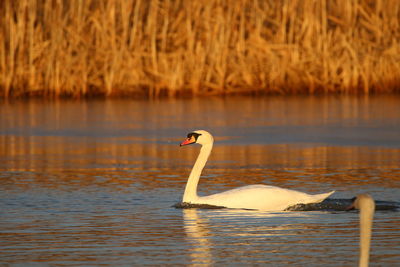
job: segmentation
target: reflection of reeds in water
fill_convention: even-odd
[[[5,0],[0,2],[0,96],[43,94],[53,96],[66,95],[79,96],[86,95],[139,94],[151,96],[180,94],[184,92],[192,94],[222,94],[240,92],[285,93],[348,92],[392,92],[398,90],[400,82],[399,7],[397,1],[369,1],[365,0],[347,1],[249,1],[189,1],[155,0],[95,1]]]
[[[180,201],[189,174],[198,153],[198,149],[181,149],[176,145],[118,143],[116,139],[105,139],[95,144],[88,139],[64,142],[63,137],[32,137],[0,136],[0,169],[6,179],[1,180],[0,185],[4,187],[15,186],[25,189],[37,185],[47,188],[55,188],[66,186],[90,187],[94,186],[112,188],[123,191],[132,186],[144,191],[162,188],[179,192],[170,204]],[[291,145],[270,145],[220,146],[215,147],[200,180],[199,195],[206,195],[245,185],[258,184],[266,184],[296,189],[302,188],[309,193],[318,193],[324,189],[347,190],[352,186],[356,191],[360,185],[381,188],[394,188],[398,186],[400,149],[342,147],[298,147]],[[9,179],[10,172],[13,178]]]
[[[71,169],[89,168],[96,169],[145,169],[191,168],[198,153],[198,149],[181,149],[176,145],[144,144],[130,144],[118,143],[116,139],[103,139],[104,143],[92,143],[89,138],[71,143],[64,142],[63,137],[34,137],[0,136],[0,156],[4,159],[8,158],[10,162],[5,166],[10,170]],[[258,169],[267,167],[286,168],[316,168],[320,167],[331,168],[358,168],[364,165],[386,167],[399,167],[400,150],[396,149],[385,148],[316,146],[304,147],[293,145],[282,144],[280,145],[254,145],[216,146],[213,151],[207,164],[208,168],[224,170],[233,169],[240,171],[244,169]]]

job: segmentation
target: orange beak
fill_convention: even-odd
[[[180,145],[181,146],[183,146],[195,143],[196,141],[194,137],[192,135],[190,138],[186,138]]]

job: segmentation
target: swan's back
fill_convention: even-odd
[[[297,191],[273,186],[263,185],[249,185],[230,190],[224,192],[203,197],[199,197],[198,201],[205,204],[220,206],[231,208],[237,208],[252,209],[268,211],[281,211],[292,205],[301,204],[317,203],[322,201],[334,193],[334,191],[322,194],[312,195]]]

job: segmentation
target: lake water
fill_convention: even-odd
[[[273,266],[356,266],[358,257],[358,215],[357,211],[330,210],[267,212],[221,209],[179,209],[172,206],[180,202],[187,177],[199,151],[198,146],[178,147],[189,131],[203,128],[213,133],[216,143],[199,185],[200,196],[244,185],[262,183],[314,193],[336,190],[330,201],[345,201],[360,193],[370,193],[380,203],[389,203],[394,209],[377,209],[374,221],[371,254],[371,266],[400,266],[400,96],[382,96],[378,97],[279,97],[257,98],[245,97],[182,99],[151,101],[127,100],[54,101],[27,101],[1,102],[0,110],[0,264],[15,266],[128,266],[136,265]]]

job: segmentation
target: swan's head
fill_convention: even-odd
[[[204,130],[195,130],[197,131],[190,132],[187,136],[187,138],[179,145],[182,146],[191,144],[195,144],[196,143],[201,145],[212,144],[214,140],[213,141],[213,137],[211,134]]]

